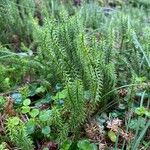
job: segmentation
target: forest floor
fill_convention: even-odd
[[[0,100],[0,150],[104,150],[150,150],[150,47],[149,43],[150,37],[150,4],[149,0],[135,2],[134,0],[127,1],[117,0],[112,1],[98,0],[94,2],[73,1],[23,0],[19,2],[14,0],[2,0],[0,3]]]

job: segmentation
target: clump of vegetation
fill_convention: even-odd
[[[150,112],[149,108],[150,100],[150,63],[149,40],[150,31],[149,24],[149,1],[129,0],[125,1],[119,0],[110,1],[100,0],[91,1],[51,0],[24,0],[20,1],[10,0],[2,0],[0,7],[0,33],[0,118],[0,149],[5,150],[10,149],[33,150],[31,149],[44,150],[54,150],[58,149],[63,150],[68,150],[129,149],[133,150],[138,149],[148,150],[150,146],[149,137],[150,139],[150,120],[149,122]]]

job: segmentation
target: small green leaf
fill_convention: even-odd
[[[43,86],[41,86],[37,88],[35,92],[38,94],[39,93],[44,93],[46,90],[47,89]]]
[[[88,140],[83,140],[79,141],[77,145],[80,150],[97,150],[97,146],[93,143],[89,143],[91,142]]]
[[[22,106],[22,108],[21,112],[24,114],[28,113],[29,111],[30,113],[30,107],[28,106]]]
[[[51,130],[49,126],[46,126],[42,128],[42,132],[45,136],[46,135],[50,134]]]
[[[32,109],[29,113],[31,117],[35,118],[39,113],[39,109]]]
[[[136,108],[135,113],[138,115],[143,116],[145,114],[146,110],[143,106]]]
[[[129,123],[128,125],[130,129],[136,129],[138,125],[138,120],[136,119],[132,119]]]
[[[23,102],[24,107],[25,106],[29,106],[31,104],[31,100],[29,99],[25,99]]]
[[[44,122],[49,120],[51,116],[51,110],[43,110],[45,111],[41,111],[39,117],[40,120]]]
[[[136,127],[144,128],[145,126],[146,121],[145,118],[141,117],[138,117],[138,119],[131,119],[131,121],[129,123],[129,128],[135,130],[138,128]]]
[[[12,117],[10,120],[11,124],[15,126],[19,124],[20,120],[18,117]]]
[[[55,97],[54,95],[54,99],[57,100],[61,99],[65,99],[67,95],[67,90],[65,90],[67,89],[63,90],[57,93]]]
[[[30,134],[34,133],[35,128],[36,124],[34,120],[32,119],[30,119],[26,124],[26,129],[28,134]]]
[[[136,82],[145,82],[147,78],[145,77],[137,77],[135,78]]]
[[[0,105],[3,105],[5,101],[4,97],[0,96]]]
[[[97,146],[93,143],[91,144],[90,145],[90,149],[88,150],[97,150]]]
[[[68,141],[64,142],[61,149],[59,150],[69,150],[72,144],[72,142],[71,141]]]
[[[78,147],[79,148],[83,150],[89,149],[88,148],[90,144],[91,143],[87,140],[82,140],[80,141],[79,141],[77,145]]]
[[[8,77],[4,79],[3,83],[5,83],[8,88],[10,85],[10,77],[9,79]]]
[[[145,113],[146,116],[149,117],[150,117],[150,112],[146,110]]]
[[[116,133],[110,130],[108,133],[108,136],[112,142],[116,142],[117,138],[116,134],[114,134]]]

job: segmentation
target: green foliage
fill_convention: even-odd
[[[30,106],[29,106],[31,102],[30,99],[25,99],[23,102],[23,106],[21,107],[22,109],[21,113],[22,112],[24,114],[31,112],[30,111]]]
[[[32,118],[35,118],[39,113],[39,109],[32,109],[29,113]]]
[[[69,114],[69,118],[68,123],[71,130],[73,129],[73,130],[78,128],[79,127],[81,123],[83,123],[86,117],[85,108],[85,104],[83,92],[83,86],[81,81],[77,80],[73,81],[75,82],[70,82],[68,83],[66,88],[67,90],[67,97],[65,101],[64,108],[64,110],[68,110],[66,112],[70,113]]]
[[[53,111],[50,110],[44,110],[40,112],[39,117],[40,121],[44,122],[49,120],[51,116],[51,112]]]
[[[35,8],[35,4],[33,0],[26,1],[24,0],[17,3],[16,2],[15,0],[9,1],[11,0],[3,0],[1,1],[0,10],[0,21],[1,19],[0,30],[1,34],[0,39],[2,39],[4,40],[0,42],[4,42],[2,43],[7,44],[12,40],[13,36],[14,35],[15,35],[19,36],[19,40],[24,41],[25,43],[29,41],[27,40],[32,40],[27,36],[30,36],[32,31],[32,22],[34,14]],[[9,18],[11,19],[6,19]],[[27,34],[24,34],[25,33]]]
[[[96,2],[84,1],[81,7],[77,7],[73,6],[71,1],[45,0],[24,0],[16,2],[15,0],[2,0],[0,6],[0,81],[0,90],[5,96],[10,95],[14,102],[10,109],[15,109],[17,117],[10,117],[8,112],[8,117],[6,121],[6,133],[14,146],[23,150],[30,150],[34,148],[33,143],[29,136],[37,137],[37,134],[40,141],[43,137],[45,141],[57,140],[64,150],[69,149],[73,144],[72,142],[64,143],[70,139],[77,140],[80,136],[79,132],[87,120],[98,112],[104,110],[109,111],[108,107],[118,103],[119,99],[119,106],[116,114],[112,112],[109,117],[117,117],[125,114],[126,109],[132,109],[141,97],[141,105],[134,110],[135,118],[127,118],[126,124],[127,130],[130,129],[135,133],[135,139],[132,140],[133,144],[124,142],[129,148],[137,149],[142,142],[149,127],[149,121],[146,120],[150,115],[148,105],[144,106],[145,99],[149,99],[150,61],[149,43],[150,37],[149,20],[148,16],[149,10],[141,7],[148,8],[149,4],[148,0],[143,1],[139,0],[138,1],[130,0],[132,5],[137,4],[135,8],[130,5],[126,6],[122,0],[97,0]],[[87,149],[92,150],[97,148],[95,144],[91,144],[88,140],[81,140],[74,145],[82,150]],[[109,130],[108,135],[111,141],[117,144],[118,140],[115,132]],[[129,89],[125,96],[121,96],[116,92],[122,88],[119,86],[124,86]],[[6,102],[4,97],[0,97],[0,111],[3,112],[3,107]],[[109,6],[113,5],[119,8],[106,8],[100,6]],[[24,121],[18,119],[26,116]],[[134,101],[135,97],[138,98],[137,102]],[[2,149],[6,148],[1,143]],[[139,85],[144,86],[140,89]],[[108,119],[108,116],[103,123]]]
[[[108,133],[108,136],[112,142],[116,142],[117,138],[116,134],[114,134],[116,133],[110,130]]]
[[[87,140],[83,140],[79,141],[77,145],[78,145],[79,150],[97,150],[97,146],[95,144],[91,143]]]
[[[3,96],[0,96],[0,113],[3,109],[3,107],[5,103],[5,100]]]
[[[31,104],[31,100],[30,99],[26,99],[23,101],[23,105],[26,106],[27,106]]]
[[[6,147],[6,142],[5,144],[4,142],[0,144],[0,150],[8,150]]]
[[[59,149],[62,150],[69,150],[72,144],[72,142],[71,141],[67,141],[63,143],[61,148]]]
[[[19,148],[21,148],[23,150],[32,150],[34,148],[32,140],[30,139],[27,133],[26,127],[25,126],[18,117],[10,117],[12,118],[8,118],[6,124],[6,128],[8,135],[10,139],[13,143],[13,144]]]
[[[145,116],[150,117],[150,113],[149,110],[148,110],[142,106],[143,107],[136,108],[135,113],[140,116],[147,115]]]
[[[130,123],[129,124],[129,128],[134,129],[132,130],[136,130],[139,126],[139,128],[144,128],[145,126],[146,121],[145,118],[140,117],[139,119],[132,119]]]
[[[42,132],[45,136],[46,135],[50,134],[51,130],[49,126],[46,126],[42,128]]]

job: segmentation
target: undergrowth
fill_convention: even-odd
[[[150,63],[149,40],[150,31],[149,26],[149,1],[139,1],[130,0],[125,2],[120,0],[108,1],[101,0],[93,1],[73,1],[43,0],[24,0],[20,1],[10,0],[2,0],[0,3],[0,65],[0,132],[0,150],[13,149],[31,150],[36,149],[40,150],[55,149],[67,150],[76,149],[82,150],[87,149],[91,150],[100,149],[133,149],[131,150],[140,149],[145,150],[149,148],[150,129],[149,131],[150,122],[149,119],[150,115],[149,106],[150,93],[149,89],[150,85],[149,79]]]

